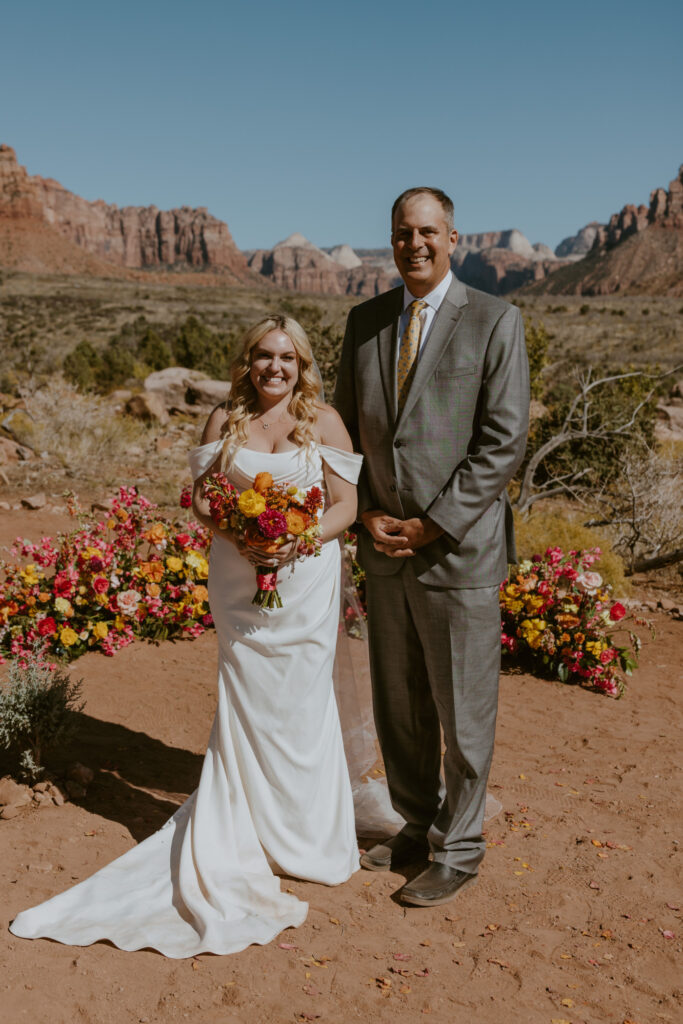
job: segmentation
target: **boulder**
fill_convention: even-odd
[[[90,768],[79,763],[75,763],[67,770],[67,778],[85,787],[92,782],[94,778],[94,771]]]
[[[72,799],[79,799],[84,798],[87,794],[86,788],[82,785],[74,781],[68,780],[65,785],[67,792]]]
[[[21,806],[30,803],[32,798],[32,792],[29,786],[15,782],[11,777],[5,776],[0,781],[0,806],[12,805],[15,806]]]
[[[186,396],[186,401],[192,405],[201,405],[213,408],[217,405],[225,401],[230,391],[231,383],[218,380],[212,380],[208,379],[194,382],[188,385]]]
[[[167,423],[169,418],[167,410],[162,397],[158,394],[154,392],[145,391],[133,396],[125,405],[125,409],[128,414],[145,421],[155,421],[161,424]]]
[[[34,495],[26,497],[21,499],[21,506],[29,510],[39,510],[45,507],[47,500],[46,496],[44,492],[41,492]]]

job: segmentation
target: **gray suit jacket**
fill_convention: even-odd
[[[520,310],[502,300],[466,286],[454,279],[438,312],[420,358],[403,411],[397,419],[396,377],[397,329],[404,295],[402,286],[353,308],[349,314],[334,401],[351,435],[355,448],[366,456],[359,484],[359,513],[375,507],[402,519],[426,514],[446,531],[442,537],[421,549],[411,559],[418,579],[426,585],[447,588],[475,588],[499,584],[506,576],[508,561],[515,561],[511,509],[504,489],[523,459],[528,424],[529,392],[528,364]],[[403,562],[376,551],[367,532],[359,531],[359,558],[367,572],[385,575],[400,571]]]

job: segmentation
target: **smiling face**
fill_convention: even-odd
[[[405,200],[395,213],[392,229],[392,242],[394,258],[398,270],[409,291],[416,297],[425,296],[441,282],[450,268],[450,256],[457,246],[458,232],[449,227],[443,207],[435,197],[427,193],[420,193]]]
[[[291,395],[298,380],[299,364],[297,353],[290,337],[283,330],[275,329],[265,334],[261,340],[257,342],[251,352],[250,379],[262,405],[269,407]]]

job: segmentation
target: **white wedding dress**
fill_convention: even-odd
[[[174,959],[206,952],[225,954],[270,941],[284,928],[303,923],[308,905],[282,890],[276,872],[334,886],[347,880],[359,867],[352,794],[332,678],[339,619],[340,547],[334,541],[323,545],[321,555],[293,563],[279,572],[278,585],[284,608],[267,611],[251,604],[256,589],[255,570],[230,542],[217,536],[212,543],[208,586],[219,646],[218,705],[198,788],[160,830],[85,881],[16,917],[10,930],[19,937],[45,937],[80,946],[106,938],[125,951],[151,947]],[[250,486],[257,472],[269,471],[276,482],[291,482],[301,487],[324,486],[323,462],[344,478],[356,483],[362,457],[320,445],[271,455],[240,448],[229,477],[240,490]],[[207,470],[220,452],[221,441],[196,447],[189,457],[194,479]]]

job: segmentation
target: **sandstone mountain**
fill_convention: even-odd
[[[101,201],[88,201],[69,191],[52,179],[29,175],[17,162],[14,149],[0,144],[0,264],[18,269],[72,272],[112,273],[112,268],[143,269],[207,269],[240,279],[249,277],[245,258],[235,244],[225,223],[212,216],[205,208],[186,208],[163,211],[154,206],[121,208]]]
[[[562,269],[550,279],[534,285],[529,289],[534,293],[599,295],[617,293],[683,296],[683,164],[677,176],[670,184],[668,191],[659,187],[651,193],[649,205],[627,205],[611,217],[607,225],[587,225],[596,228],[592,245],[587,255],[572,265]]]
[[[380,293],[391,286],[391,281],[382,268],[361,261],[349,245],[341,245],[325,251],[317,247],[298,231],[276,245],[270,250],[257,250],[247,253],[248,265],[250,269],[267,278],[281,288],[302,292],[370,297]]]

